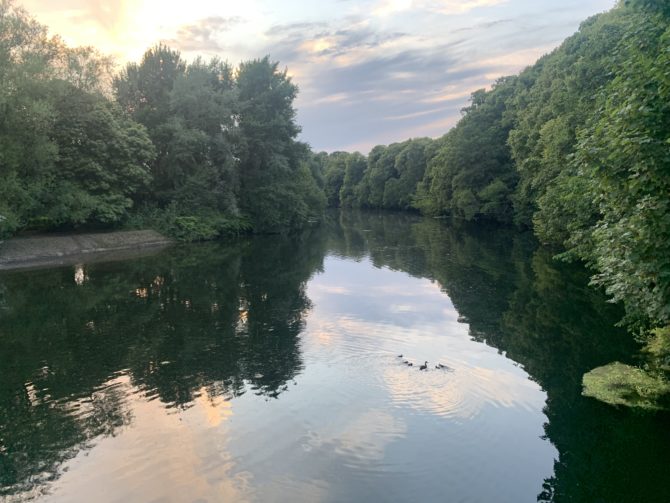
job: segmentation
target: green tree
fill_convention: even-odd
[[[278,64],[267,57],[244,62],[239,67],[236,78],[239,97],[237,118],[242,139],[239,157],[240,199],[240,208],[251,217],[255,229],[259,231],[276,231],[298,227],[308,219],[321,213],[323,207],[318,196],[310,192],[318,190],[313,177],[304,164],[308,157],[308,148],[295,140],[300,128],[296,125],[293,103],[298,91],[285,70],[279,71]],[[300,192],[309,186],[310,193]],[[294,181],[303,179],[298,185]]]
[[[516,78],[504,78],[497,81],[491,91],[479,90],[472,94],[471,105],[463,110],[464,115],[457,125],[441,140],[437,151],[430,161],[426,178],[418,195],[417,206],[424,211],[433,214],[449,214],[471,220],[478,217],[485,217],[503,222],[511,222],[512,210],[510,196],[515,187],[517,178],[506,141],[512,126],[512,121],[507,105],[516,88]]]
[[[357,194],[356,191],[357,187],[363,178],[367,167],[367,162],[365,157],[358,152],[355,152],[348,156],[345,163],[345,169],[343,181],[339,194],[339,199],[341,207],[354,207],[358,206]]]
[[[0,234],[31,227],[42,229],[83,224],[109,224],[122,220],[133,203],[132,198],[136,190],[146,182],[146,168],[153,155],[153,148],[148,140],[144,129],[124,116],[104,93],[108,90],[109,60],[91,48],[69,49],[60,39],[48,37],[46,29],[10,1],[3,1],[0,6],[0,110],[0,175],[4,178],[0,191]]]
[[[508,104],[514,115],[514,127],[509,133],[509,144],[519,179],[513,198],[515,223],[530,227],[534,224],[543,241],[550,241],[562,233],[554,226],[552,234],[542,235],[543,230],[551,227],[551,217],[538,212],[539,201],[544,197],[552,197],[554,180],[568,167],[570,156],[574,154],[578,131],[595,111],[594,93],[613,78],[611,61],[617,57],[616,46],[624,34],[634,29],[634,25],[641,22],[626,9],[615,9],[608,13],[592,17],[581,24],[579,31],[564,41],[561,46],[550,54],[545,56],[519,76],[517,90]]]
[[[172,149],[176,126],[172,123],[171,96],[175,83],[179,77],[185,75],[186,65],[179,53],[161,44],[146,50],[140,63],[129,63],[114,80],[114,93],[118,102],[129,115],[147,128],[156,150],[157,155],[151,166],[152,182],[150,193],[145,194],[144,200],[156,199],[163,204],[169,203],[175,184],[173,171],[175,162]]]
[[[149,163],[154,159],[154,150],[145,128],[126,117],[117,106],[102,96],[85,92],[67,83],[62,82],[53,85],[56,119],[53,125],[52,138],[58,146],[58,156],[51,169],[44,174],[45,189],[40,198],[41,205],[37,214],[49,227],[90,223],[112,224],[123,220],[133,205],[133,195],[142,187],[149,183]]]
[[[325,182],[324,189],[326,197],[326,202],[329,207],[340,207],[340,193],[344,182],[347,163],[350,154],[343,152],[333,152],[327,156],[324,166],[324,178]]]
[[[598,110],[590,124],[580,137],[575,162],[580,174],[590,180],[584,196],[595,202],[600,219],[592,226],[575,228],[567,242],[596,269],[595,283],[604,286],[615,301],[622,301],[626,307],[629,321],[657,327],[670,324],[670,54],[670,31],[667,14],[655,12],[643,6],[644,23],[634,32],[629,32],[620,43],[619,52],[624,56],[613,80],[601,90]]]

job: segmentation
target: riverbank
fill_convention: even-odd
[[[85,260],[86,262],[126,258],[156,251],[172,244],[174,241],[153,230],[141,230],[137,231],[121,231],[105,233],[97,233],[62,235],[47,235],[13,238],[0,243],[0,270],[6,270],[74,264]]]

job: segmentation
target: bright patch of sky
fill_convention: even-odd
[[[286,68],[301,90],[297,101],[298,121],[303,129],[301,138],[317,150],[360,150],[365,153],[373,146],[421,136],[439,137],[460,118],[460,109],[467,104],[470,92],[490,85],[500,76],[516,73],[559,45],[562,40],[574,32],[585,18],[613,7],[615,0],[330,0],[315,2],[300,0],[188,1],[146,0],[24,0],[18,2],[71,45],[93,45],[122,63],[139,59],[146,48],[163,40],[189,59],[197,55],[220,57],[232,63],[268,54]]]

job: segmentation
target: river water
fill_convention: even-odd
[[[618,410],[580,395],[582,373],[615,360],[630,362],[636,347],[630,337],[614,326],[622,313],[588,285],[588,274],[578,267],[557,263],[527,235],[507,229],[440,222],[409,215],[346,213],[329,215],[325,223],[294,237],[266,236],[229,242],[177,246],[157,255],[130,260],[0,274],[0,500],[60,502],[379,501],[508,502],[562,501],[599,502],[669,501],[670,489],[670,422],[667,414]]]

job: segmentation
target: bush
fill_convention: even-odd
[[[14,216],[10,212],[6,212],[0,215],[0,239],[4,239],[11,236],[18,228],[18,224]]]
[[[244,217],[228,215],[214,212],[205,212],[193,214],[188,214],[179,208],[174,203],[164,208],[160,208],[153,206],[146,206],[138,210],[127,219],[125,227],[133,229],[140,229],[151,228],[180,241],[187,242],[212,240],[227,235],[237,235],[250,232],[252,227],[248,220]]]

